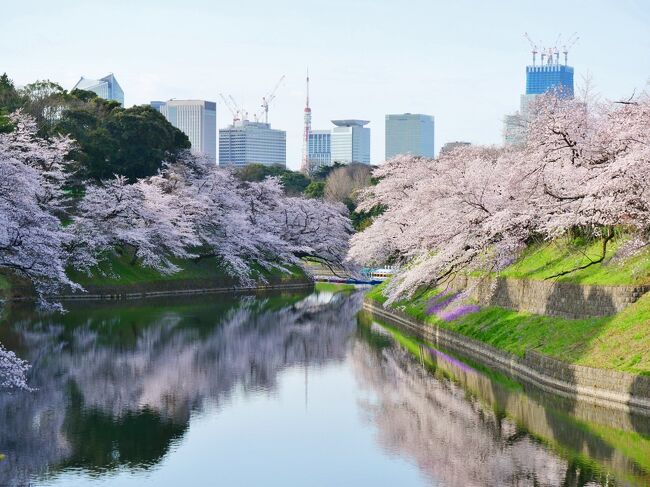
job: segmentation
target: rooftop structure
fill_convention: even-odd
[[[86,78],[82,76],[72,89],[76,89],[94,92],[100,97],[108,100],[117,101],[120,105],[124,106],[124,93],[119,84],[112,73],[100,79],[94,79]]]

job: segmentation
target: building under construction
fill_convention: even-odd
[[[559,36],[555,46],[549,47],[541,47],[525,34],[531,46],[532,64],[526,67],[526,91],[520,98],[520,107],[519,111],[504,118],[504,144],[509,145],[519,145],[525,142],[528,123],[531,117],[531,107],[534,101],[539,95],[552,91],[559,97],[571,99],[574,95],[574,68],[568,65],[568,57],[569,49],[579,40],[575,34],[569,38],[561,50],[558,46]],[[537,54],[540,54],[541,63],[537,63]],[[564,54],[562,63],[560,59],[560,53]]]
[[[267,165],[278,165],[286,167],[286,132],[281,130],[271,128],[270,124],[261,122],[253,122],[246,120],[237,120],[225,128],[219,130],[219,166],[243,166],[255,163]]]
[[[269,105],[276,97],[276,93],[284,79],[284,74],[276,84],[271,92],[262,98],[261,111],[253,115],[253,121],[248,120],[248,113],[236,101],[231,95],[227,97],[222,94],[220,96],[225,106],[232,113],[233,121],[228,127],[219,130],[219,165],[240,167],[250,164],[278,165],[286,168],[286,132],[282,130],[272,129],[269,120]]]

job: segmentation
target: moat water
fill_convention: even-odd
[[[215,296],[114,303],[71,303],[65,315],[44,315],[15,308],[0,328],[0,342],[33,364],[28,381],[36,391],[0,394],[0,485],[71,486],[430,486],[575,486],[650,485],[650,420],[550,396],[440,350],[430,349],[361,312],[362,293],[315,293]]]

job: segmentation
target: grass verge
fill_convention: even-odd
[[[591,261],[597,260],[602,254],[601,242],[565,238],[533,245],[527,248],[519,259],[497,275],[501,277],[522,279],[543,280],[555,275],[587,264]],[[609,244],[605,259],[602,263],[593,265],[577,271],[555,278],[554,281],[596,285],[625,285],[650,284],[650,251],[645,250],[627,259],[618,259],[614,258],[626,240],[623,236]]]
[[[136,264],[132,264],[128,255],[113,254],[97,268],[93,270],[92,275],[73,270],[68,270],[68,276],[74,281],[85,287],[101,286],[114,287],[125,287],[156,282],[191,281],[205,281],[222,282],[226,285],[236,284],[237,280],[227,272],[217,259],[209,258],[198,260],[177,260],[173,262],[182,269],[174,274],[165,275],[153,269]],[[278,282],[286,281],[305,276],[302,270],[296,266],[290,267],[290,273],[284,273],[278,269],[269,270],[253,265],[253,278],[260,281],[262,277],[269,281]]]
[[[354,290],[355,286],[351,284],[338,283],[322,282],[315,282],[315,290],[321,292],[330,292],[334,293],[339,292],[349,292]]]
[[[436,299],[437,290],[431,290],[412,300],[395,303],[394,307],[423,322],[438,326],[481,341],[503,350],[522,356],[526,350],[532,350],[570,363],[616,370],[641,375],[650,375],[650,292],[620,313],[610,317],[575,319],[536,315],[494,307],[488,307],[451,321],[443,321],[435,315],[427,315],[427,309]],[[386,300],[381,294],[383,284],[370,290],[367,297],[382,304]]]

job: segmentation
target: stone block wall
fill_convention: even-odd
[[[483,306],[494,306],[537,314],[559,316],[570,318],[578,318],[608,316],[616,314],[632,303],[636,302],[643,294],[650,290],[650,286],[598,286],[567,283],[506,278],[482,278],[463,276],[458,276],[448,285],[452,291],[467,290],[470,296]]]
[[[542,390],[572,399],[612,409],[638,413],[644,416],[650,415],[650,376],[638,376],[611,370],[601,369],[569,364],[533,351],[527,351],[522,358],[479,341],[437,326],[423,323],[398,310],[384,308],[379,304],[366,298],[363,308],[375,316],[439,347],[452,351],[534,385]]]

